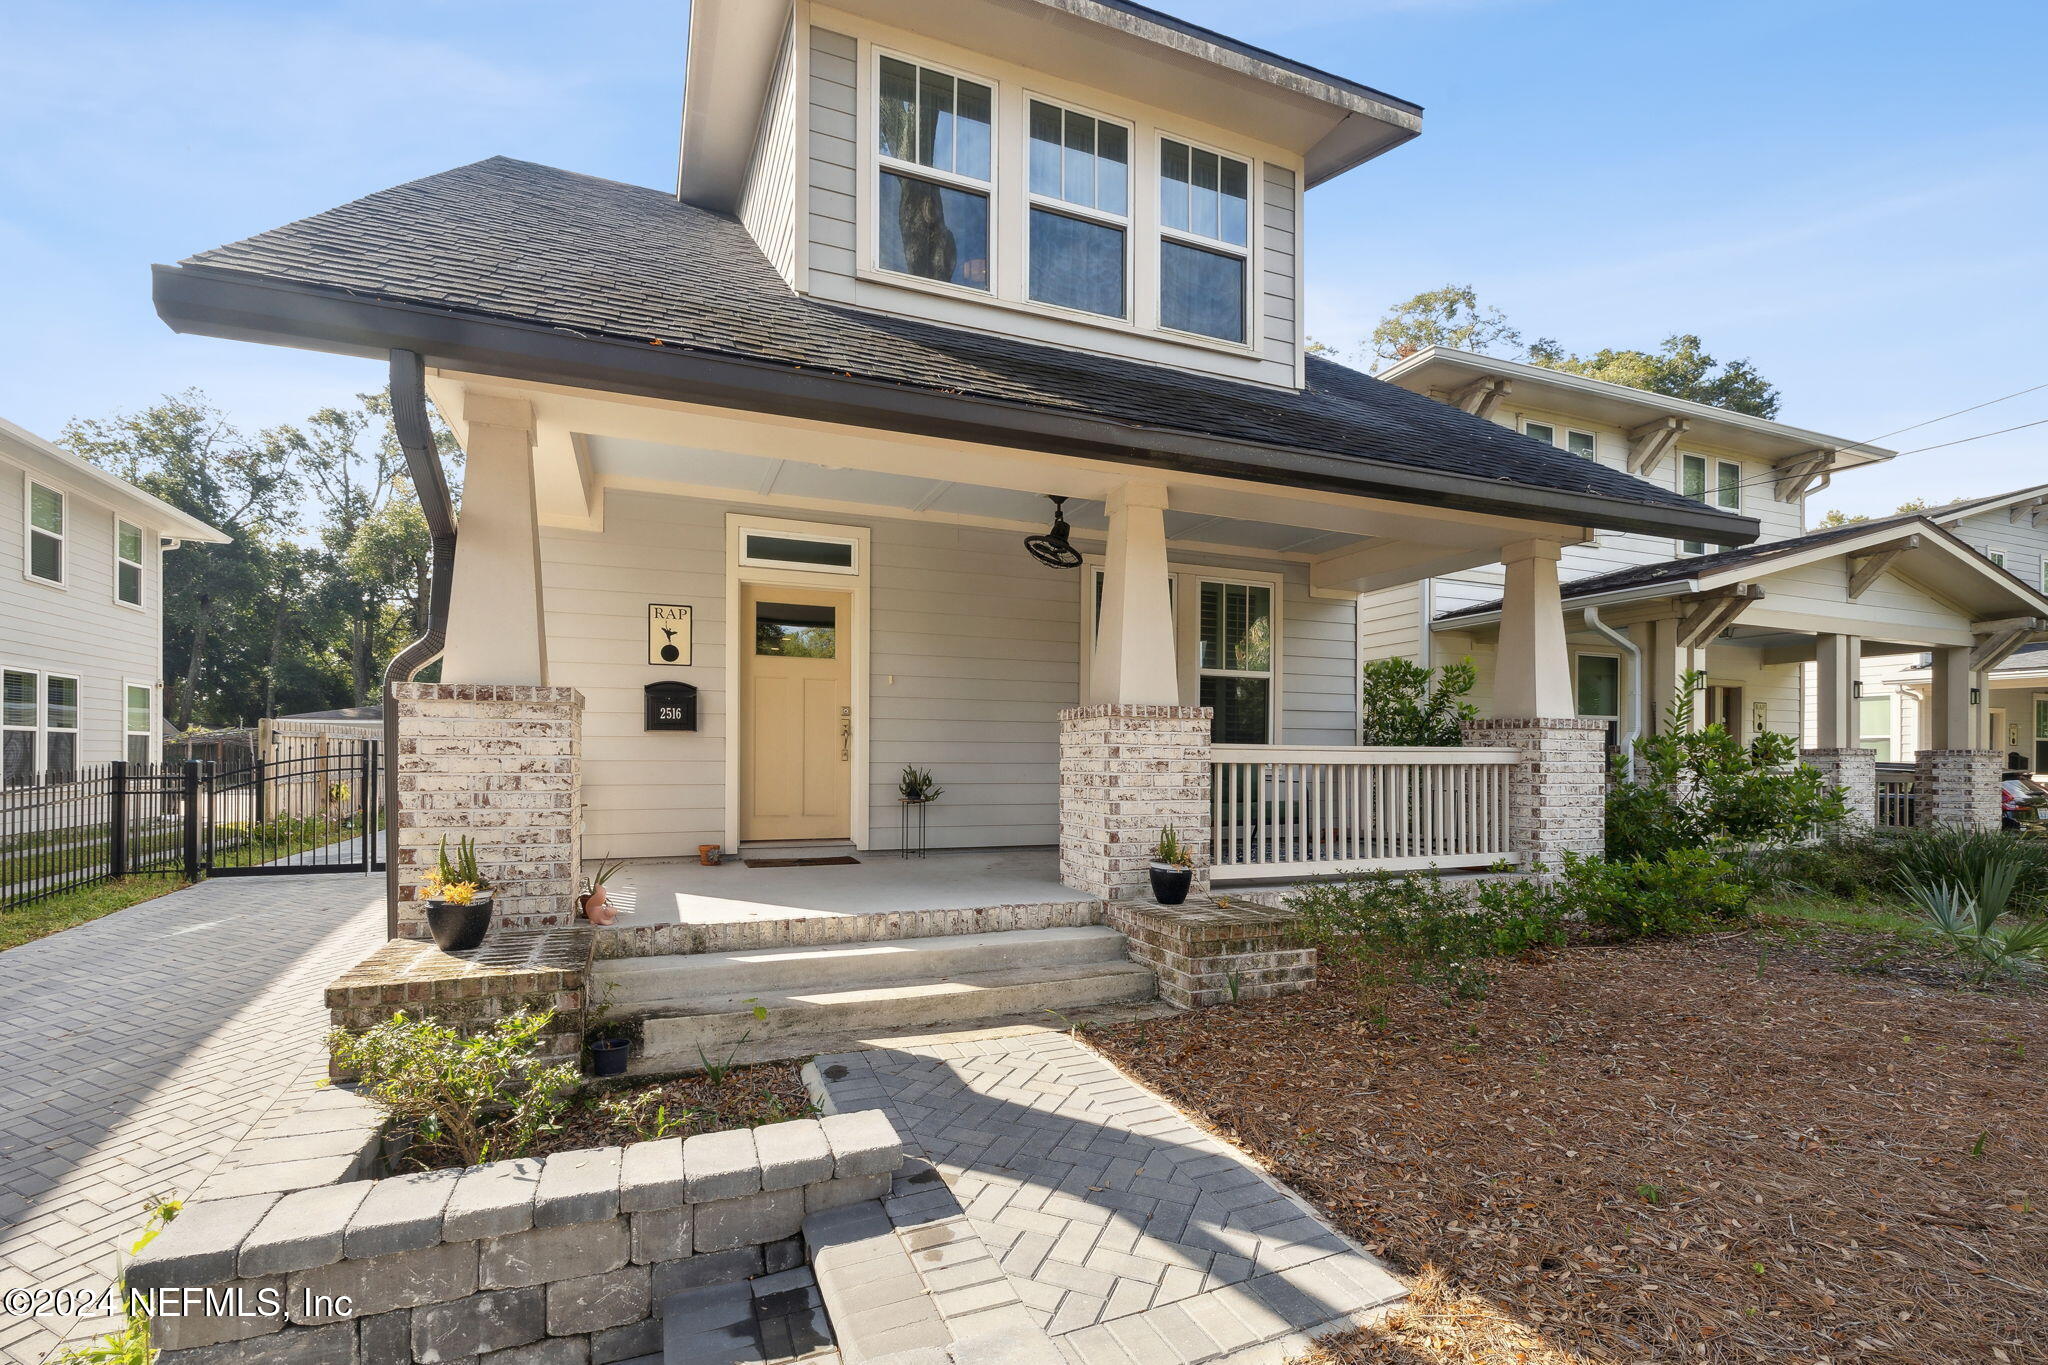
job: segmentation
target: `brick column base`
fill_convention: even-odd
[[[1877,812],[1876,793],[1876,750],[1863,748],[1800,749],[1801,761],[1818,771],[1827,782],[1843,789],[1848,812],[1843,823],[1850,827],[1869,827],[1875,824]]]
[[[1513,848],[1527,866],[1540,862],[1548,871],[1558,870],[1567,851],[1598,857],[1604,852],[1605,721],[1578,718],[1478,719],[1462,726],[1467,745],[1515,749],[1520,756],[1510,779],[1510,832]]]
[[[398,929],[401,938],[429,937],[418,887],[435,863],[444,836],[452,853],[462,837],[474,839],[481,871],[493,886],[493,930],[540,928],[573,923],[580,884],[579,843],[581,695],[575,689],[532,686],[404,683],[392,689],[398,709],[397,783]]]
[[[1918,755],[1916,791],[1916,822],[1923,827],[1943,825],[1990,829],[1998,828],[2001,820],[2000,789],[2004,755],[1997,751],[1973,749],[1921,750]]]
[[[1102,704],[1062,709],[1060,713],[1060,867],[1065,884],[1107,901],[1149,896],[1148,866],[1162,827],[1172,826],[1196,860],[1193,894],[1207,890],[1211,831],[1210,708],[1156,705]]]

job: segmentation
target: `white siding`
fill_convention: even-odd
[[[1293,372],[1298,360],[1300,302],[1297,293],[1300,235],[1300,209],[1294,172],[1285,167],[1265,162],[1262,189],[1264,197],[1260,295],[1263,356]]]
[[[797,83],[797,56],[793,29],[786,33],[770,84],[746,185],[737,208],[739,219],[783,278],[795,286],[797,265],[797,141],[800,134]]]
[[[2007,509],[2002,508],[1953,522],[1951,527],[1961,539],[1981,552],[2003,550],[2006,569],[2036,589],[2048,589],[2048,577],[2044,577],[2044,562],[2048,562],[2048,516],[2037,526],[2024,511],[2019,522],[2013,522]]]
[[[1369,661],[1398,657],[1418,661],[1422,656],[1423,614],[1422,585],[1412,584],[1361,595],[1359,601],[1359,652],[1362,660]]]
[[[80,679],[79,763],[104,763],[125,757],[125,684],[130,679],[151,685],[154,715],[161,711],[161,531],[132,506],[118,514],[143,528],[144,611],[114,601],[115,509],[97,484],[80,480],[58,461],[0,438],[0,536],[0,665]],[[28,478],[66,494],[65,586],[56,587],[28,578],[25,572],[25,497]]]
[[[808,234],[807,288],[813,295],[849,303],[855,298],[857,79],[857,42],[850,36],[815,27],[809,29],[810,50],[807,206]]]

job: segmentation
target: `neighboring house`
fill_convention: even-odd
[[[1705,673],[1705,691],[1695,698],[1697,722],[1719,721],[1745,740],[1766,729],[1798,735],[1812,757],[1860,794],[1875,790],[1866,760],[1834,751],[1875,748],[1877,762],[1913,753],[1881,744],[1871,728],[1882,704],[1871,693],[1888,660],[1915,666],[1937,650],[1943,666],[1923,675],[1928,751],[1985,748],[1984,675],[2048,624],[2033,514],[2040,491],[1817,531],[1806,530],[1806,500],[1836,474],[1891,458],[1893,451],[1552,369],[1437,347],[1397,362],[1381,377],[1588,459],[1637,474],[1684,496],[1759,519],[1763,533],[1753,545],[1729,550],[1707,539],[1608,534],[1564,551],[1562,593],[1578,714],[1607,721],[1614,743],[1658,724],[1686,671]],[[1435,663],[1470,655],[1478,666],[1482,709],[1503,670],[1496,660],[1500,570],[1487,567],[1368,595],[1361,613],[1361,651],[1366,658],[1400,656]],[[1981,552],[2004,547],[2010,558],[2004,567]]]
[[[119,760],[154,763],[160,755],[162,553],[188,541],[225,544],[227,536],[126,482],[5,420],[0,420],[0,565],[0,590],[0,779],[9,786],[68,775],[81,767]]]
[[[2048,593],[2048,483],[1992,496],[1963,500],[1921,514],[1947,529],[2011,575]],[[2024,645],[1980,679],[1982,746],[2006,755],[2010,766],[2048,773],[2048,646]],[[1927,743],[1931,727],[1931,661],[1924,657],[1866,661],[1859,707],[1859,742],[1878,751],[1879,761],[1911,761]]]
[[[466,448],[464,495],[439,636],[401,657],[401,678],[440,656],[442,682],[398,689],[401,898],[442,832],[483,832],[505,924],[559,918],[583,857],[693,854],[700,844],[897,844],[899,772],[928,768],[947,793],[929,812],[934,847],[1058,846],[1064,880],[1104,899],[1136,895],[1159,827],[1172,823],[1223,876],[1484,862],[1600,844],[1598,804],[1535,754],[1598,749],[1594,729],[1575,720],[1557,605],[1557,554],[1595,535],[1748,543],[1757,521],[1305,353],[1301,331],[1304,192],[1416,136],[1421,113],[1406,101],[1132,5],[962,0],[915,30],[891,26],[903,6],[700,2],[693,6],[679,196],[500,157],[429,176],[157,271],[157,309],[175,329],[390,359],[404,424],[423,384]],[[1358,594],[1504,560],[1503,673],[1466,755],[1358,750]],[[1393,769],[1415,805],[1372,805]],[[409,447],[438,525],[437,475]],[[1072,546],[1047,534],[1061,497]]]

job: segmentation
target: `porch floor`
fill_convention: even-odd
[[[926,857],[905,859],[892,850],[846,852],[859,863],[811,867],[750,868],[737,860],[706,868],[693,859],[647,859],[630,861],[608,884],[610,899],[620,912],[613,928],[623,930],[686,924],[704,925],[1039,904],[1085,904],[1095,899],[1060,882],[1056,849],[1038,848],[932,850]]]

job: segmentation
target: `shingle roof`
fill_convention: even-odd
[[[185,265],[617,339],[646,342],[927,390],[1023,404],[1057,412],[1450,474],[1502,487],[1527,486],[1663,509],[1700,511],[1695,501],[1319,357],[1309,357],[1305,391],[1281,389],[823,303],[792,292],[736,219],[679,202],[670,194],[497,156],[379,192],[306,219],[188,258]]]

